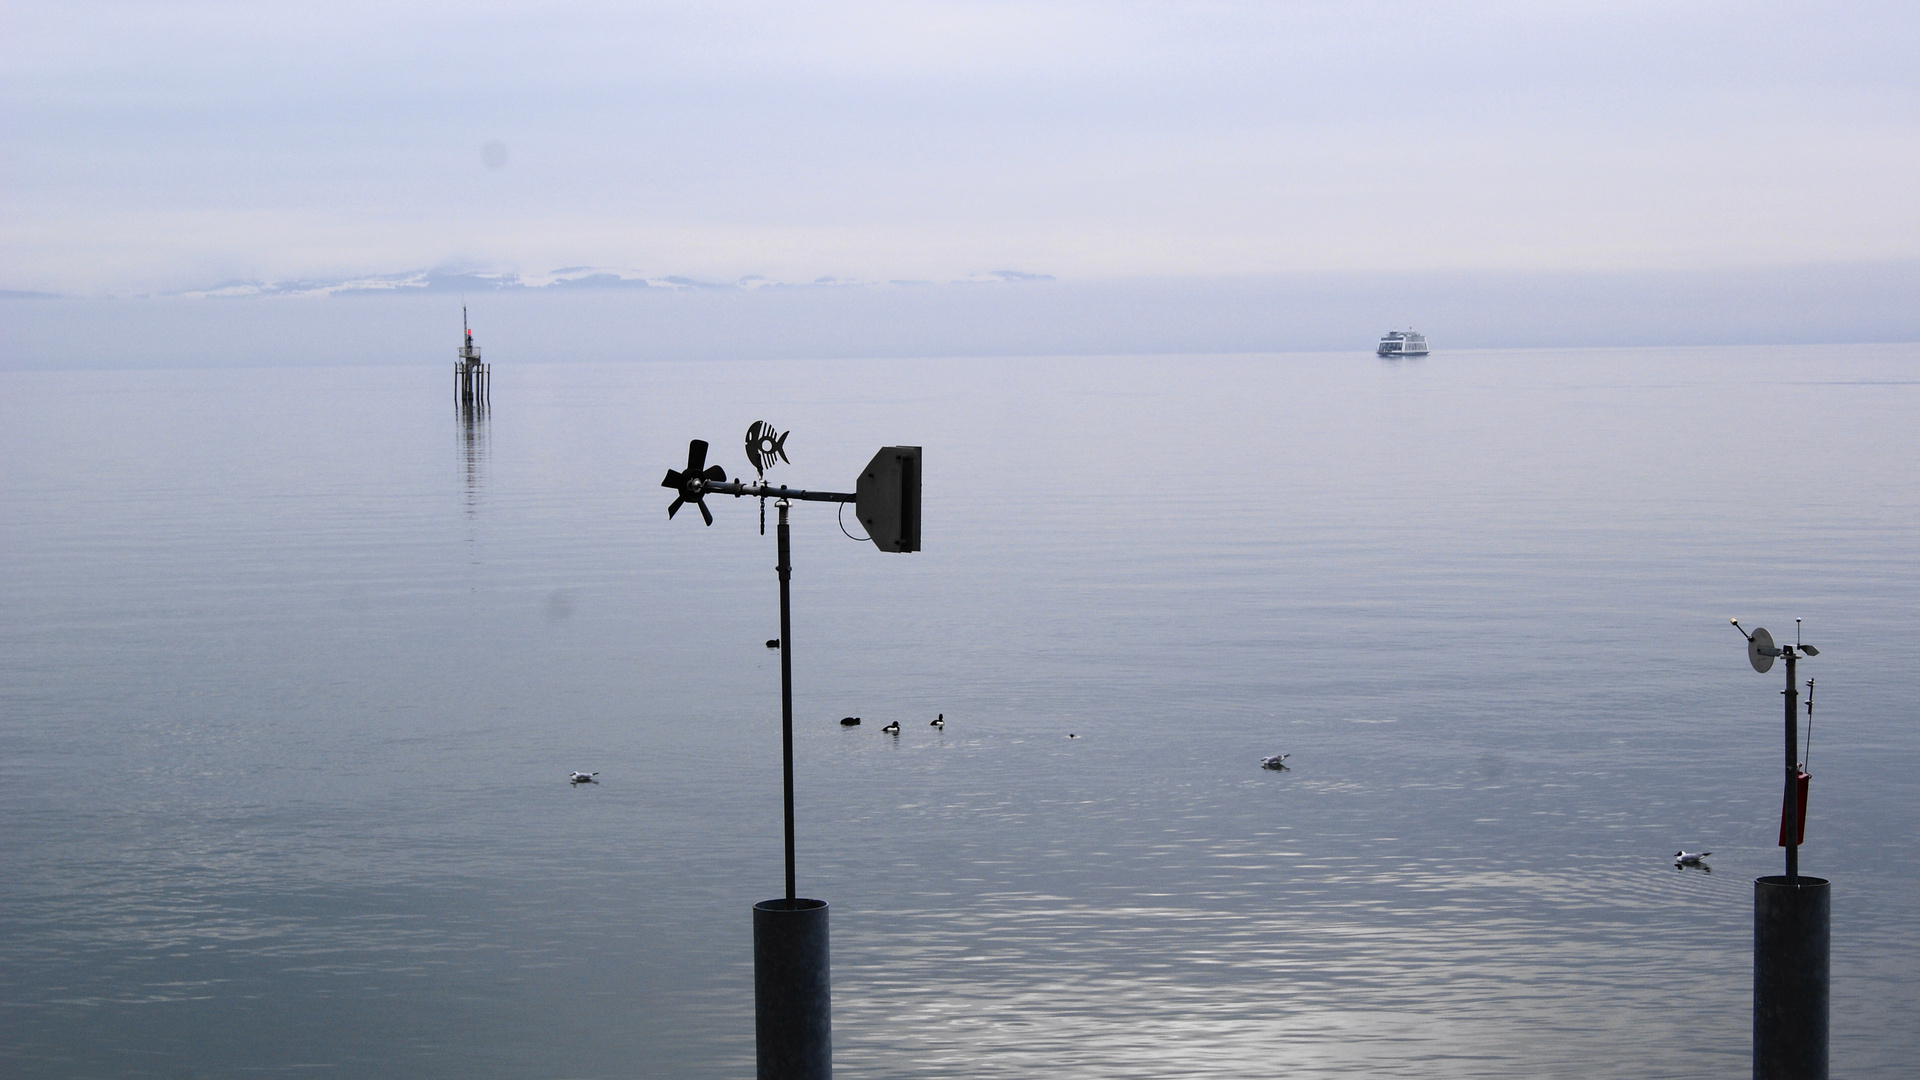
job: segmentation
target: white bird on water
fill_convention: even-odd
[[[1270,770],[1285,771],[1289,768],[1284,764],[1286,758],[1290,757],[1290,754],[1281,754],[1261,758],[1261,767]]]
[[[596,783],[597,772],[585,773],[574,771],[570,775],[570,783],[575,784]]]
[[[1706,851],[1695,853],[1688,852],[1683,849],[1676,852],[1674,857],[1676,865],[1689,866],[1704,866],[1703,859],[1712,854],[1712,852]]]

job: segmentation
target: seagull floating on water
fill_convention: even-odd
[[[1689,866],[1704,866],[1703,859],[1713,853],[1706,851],[1695,853],[1690,853],[1683,849],[1675,852],[1674,858],[1676,865]]]
[[[900,729],[900,725],[895,721],[883,726],[882,731],[888,733],[897,735]]]
[[[585,773],[577,771],[573,771],[570,775],[570,783],[577,785],[598,782],[594,778],[598,776],[597,772]]]
[[[942,713],[937,716],[935,720],[930,722],[930,726],[940,729],[944,729],[944,714]]]
[[[861,717],[848,716],[842,718],[839,722],[841,726],[845,727],[858,726],[861,722]]]
[[[1280,771],[1288,770],[1285,761],[1291,754],[1280,754],[1262,758],[1260,764],[1264,769]]]

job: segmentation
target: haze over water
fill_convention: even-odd
[[[1753,674],[1727,616],[1819,645],[1806,872],[1833,879],[1833,1073],[1898,1077],[1918,1058],[1920,750],[1916,751],[1920,345],[1467,352],[1388,362],[1364,354],[519,366],[496,356],[492,418],[462,424],[443,367],[0,373],[0,1056],[7,1077],[740,1077],[753,1069],[750,905],[781,890],[776,583],[753,502],[713,499],[716,525],[666,517],[660,478],[701,437],[732,476],[745,466],[739,435],[757,418],[794,431],[773,480],[842,491],[881,444],[925,447],[924,552],[896,556],[844,538],[828,505],[793,510],[800,890],[832,903],[836,1066],[848,1077],[1657,1076],[1744,1075],[1749,1047],[1752,878],[1779,870],[1780,672]],[[1679,847],[1713,850],[1711,874],[1671,866]]]

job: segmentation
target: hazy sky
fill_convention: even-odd
[[[189,289],[232,278],[320,279],[448,265],[542,275],[573,265],[660,276],[951,280],[1008,268],[1070,279],[1396,271],[1675,271],[1912,259],[1920,254],[1920,4],[1589,3],[631,3],[15,2],[0,15],[5,124],[0,125],[0,288],[94,295]]]

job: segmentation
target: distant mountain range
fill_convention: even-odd
[[[786,282],[755,275],[728,282],[707,281],[681,276],[652,277],[632,271],[584,266],[560,268],[538,276],[523,276],[517,273],[438,268],[336,279],[298,279],[283,281],[237,280],[165,294],[178,297],[308,296],[422,292],[476,294],[504,291],[602,289],[721,290],[802,289],[891,285],[900,286],[931,285],[937,282],[900,280],[874,281],[824,277],[805,282]],[[1000,270],[976,274],[946,284],[1018,284],[1054,281],[1053,275]]]

